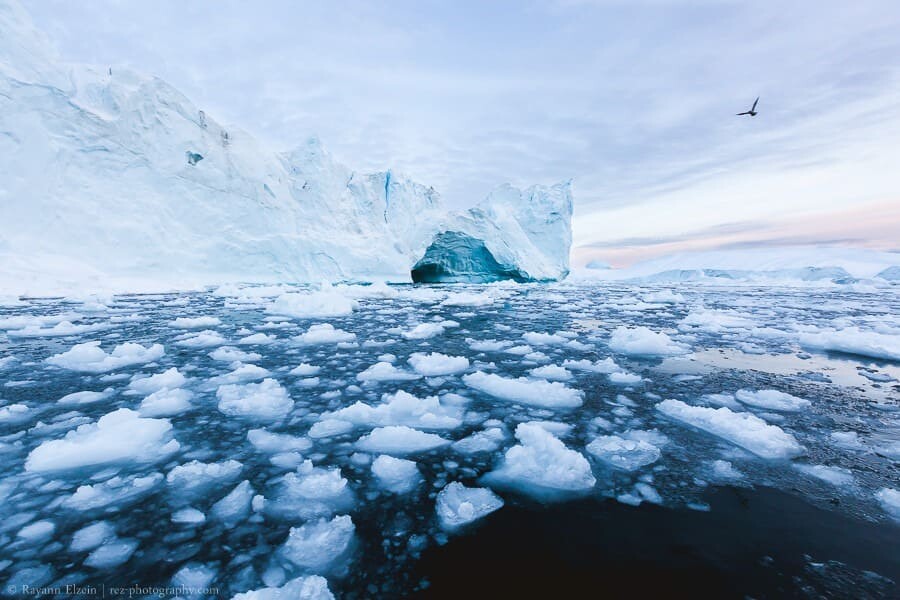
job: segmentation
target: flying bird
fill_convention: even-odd
[[[752,117],[757,115],[757,111],[755,110],[760,97],[757,97],[752,106],[750,110],[748,111],[737,113],[736,116],[749,115]]]

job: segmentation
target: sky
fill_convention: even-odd
[[[392,1],[225,1],[26,0],[24,5],[68,60],[134,68],[166,79],[218,121],[245,129],[278,149],[288,150],[315,134],[339,160],[362,171],[393,169],[436,188],[450,206],[466,207],[479,201],[505,181],[520,187],[571,180],[575,201],[573,265],[595,260],[622,266],[661,254],[689,250],[806,244],[841,245],[900,251],[900,4],[893,0],[756,2],[716,0]],[[736,116],[760,96],[757,117]]]

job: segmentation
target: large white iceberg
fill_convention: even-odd
[[[49,42],[35,31],[25,11],[14,2],[0,9],[0,163],[0,223],[6,224],[0,237],[0,260],[4,265],[4,290],[38,293],[90,286],[105,289],[193,285],[225,281],[422,280],[559,279],[568,273],[572,200],[569,183],[518,190],[506,184],[493,192],[481,204],[463,212],[447,211],[436,191],[392,171],[362,174],[336,162],[314,137],[290,152],[276,153],[240,129],[225,126],[164,81],[117,66],[95,67],[62,63]]]

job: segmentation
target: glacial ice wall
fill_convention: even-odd
[[[236,281],[410,280],[411,270],[442,233],[455,231],[479,240],[500,264],[509,266],[524,279],[545,280],[563,278],[568,272],[572,202],[568,184],[519,190],[503,185],[475,208],[459,214],[445,210],[437,191],[391,171],[361,174],[335,161],[314,137],[288,153],[273,152],[244,131],[221,124],[164,81],[123,68],[64,64],[17,3],[0,0],[0,199],[0,257],[6,268],[0,283],[7,292],[45,292],[55,287],[101,287],[115,279],[127,286],[144,279],[179,285]]]

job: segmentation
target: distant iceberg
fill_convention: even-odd
[[[744,282],[766,284],[800,283],[809,285],[854,284],[862,281],[891,282],[900,280],[900,253],[856,248],[807,246],[788,246],[760,248],[686,252],[668,255],[643,261],[622,269],[599,269],[588,266],[573,270],[573,280],[594,280],[627,281],[642,283],[676,283],[683,282],[723,284]]]
[[[31,24],[26,13],[16,2],[0,4],[0,175],[0,259],[6,268],[0,285],[8,292],[46,293],[74,288],[140,290],[146,286],[183,287],[233,281],[275,282],[415,280],[429,282],[561,279],[568,273],[571,236],[572,198],[569,183],[520,189],[502,185],[474,208],[460,212],[447,211],[435,190],[392,171],[361,174],[335,161],[314,137],[287,153],[273,152],[242,130],[221,124],[164,81],[125,69],[67,64],[59,60],[49,42]]]

